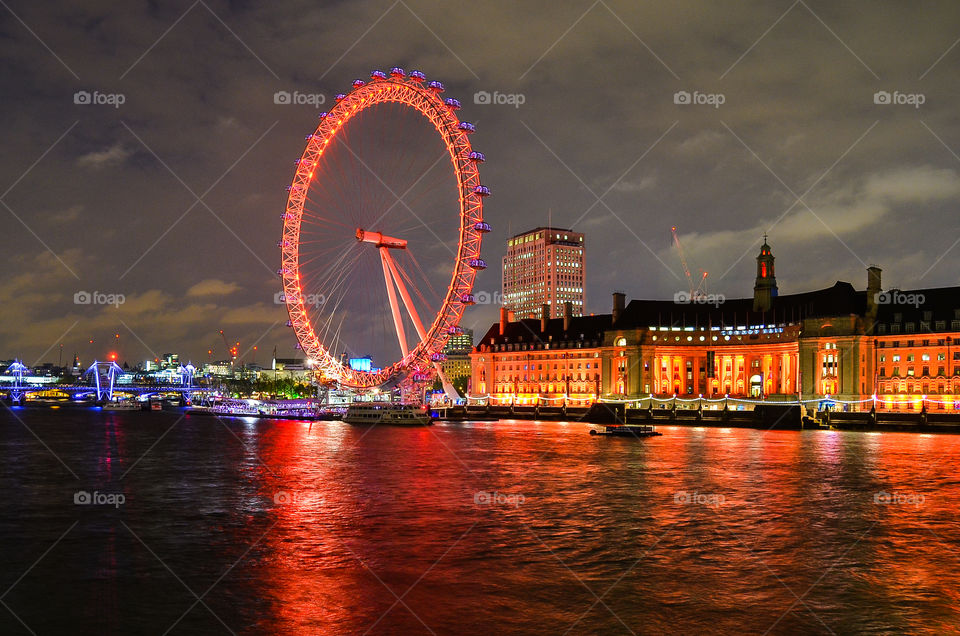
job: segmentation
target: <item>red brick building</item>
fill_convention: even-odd
[[[874,405],[883,410],[960,409],[960,288],[882,292],[880,268],[868,268],[867,289],[861,292],[845,281],[823,290],[783,296],[778,295],[771,249],[765,241],[757,260],[757,276],[753,298],[727,299],[717,296],[688,297],[681,294],[673,301],[633,300],[627,305],[623,294],[615,293],[610,314],[577,317],[568,304],[563,318],[509,320],[506,310],[471,352],[472,397],[497,403],[586,405],[598,399],[644,400],[652,397],[688,400],[733,398],[747,402],[766,400],[817,402],[830,399],[849,409],[869,409]]]

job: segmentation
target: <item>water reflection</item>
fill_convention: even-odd
[[[182,422],[124,413],[85,415],[79,421],[43,420],[24,409],[40,435],[90,482],[121,487],[131,503],[118,513],[88,509],[55,558],[44,561],[5,598],[36,631],[162,631],[186,612],[176,630],[203,633],[225,631],[214,614],[237,632],[338,634],[342,633],[473,632],[564,633],[656,632],[760,633],[943,632],[960,630],[957,563],[958,438],[953,436],[662,427],[663,437],[640,440],[590,437],[583,423],[453,423],[418,429],[353,427],[339,422],[292,422],[188,417]],[[11,503],[11,518],[27,521],[0,525],[9,566],[3,580],[9,587],[79,514],[63,507],[63,493],[74,481],[23,427],[0,428],[1,485],[43,484],[33,499]],[[184,586],[208,595],[198,605]],[[150,550],[118,524],[121,518]]]

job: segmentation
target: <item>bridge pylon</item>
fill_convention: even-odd
[[[112,401],[114,388],[117,376],[124,372],[115,362],[100,362],[95,360],[83,375],[84,377],[93,376],[95,384],[98,402],[105,401]]]
[[[23,381],[24,374],[30,370],[22,363],[22,361],[18,359],[7,368],[6,373],[14,376],[14,382],[10,389],[9,395],[13,404],[22,404],[25,394],[26,387]]]

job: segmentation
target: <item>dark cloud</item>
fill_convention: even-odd
[[[554,3],[328,2],[237,3],[208,0],[195,3],[9,3],[0,26],[5,153],[0,161],[2,234],[7,266],[1,289],[0,351],[32,360],[60,343],[89,357],[118,332],[123,356],[132,361],[176,348],[187,358],[204,359],[208,348],[223,349],[217,329],[258,349],[292,353],[294,343],[282,307],[273,303],[284,190],[317,108],[273,103],[277,90],[324,95],[328,100],[374,68],[421,68],[464,102],[461,117],[478,123],[474,145],[489,157],[480,174],[494,191],[485,212],[493,227],[483,254],[492,266],[477,280],[477,290],[499,292],[499,262],[507,235],[552,220],[587,232],[588,311],[608,311],[610,290],[623,289],[632,297],[668,297],[684,285],[669,227],[678,226],[692,269],[706,269],[710,289],[733,297],[750,293],[760,235],[769,231],[782,292],[801,291],[842,279],[863,286],[865,263],[879,263],[891,285],[927,287],[956,284],[960,256],[957,207],[960,142],[956,95],[960,9],[955,3],[791,2],[613,2]],[[73,304],[79,291],[125,295],[117,307]],[[497,313],[494,304],[471,308],[463,323],[483,331]],[[474,104],[479,91],[522,96],[523,103]],[[901,98],[922,94],[922,105],[874,103],[875,92]],[[710,101],[721,105],[674,103],[680,90]],[[440,255],[424,269],[442,272]],[[74,103],[82,90],[92,103]]]

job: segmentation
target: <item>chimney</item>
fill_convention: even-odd
[[[541,308],[541,332],[545,333],[547,330],[548,321],[550,316],[550,305],[544,303]]]
[[[508,312],[505,307],[501,307],[500,309],[499,332],[501,336],[505,334],[506,326],[508,319]]]
[[[507,318],[508,322],[515,322],[516,320],[515,312],[513,310],[509,310],[507,313]]]
[[[572,316],[572,302],[567,300],[564,304],[563,315],[563,321],[564,331],[568,331],[570,327],[570,323]]]
[[[873,332],[874,324],[876,320],[878,309],[877,297],[882,292],[881,279],[881,275],[882,271],[880,267],[873,265],[867,268],[868,277],[866,295],[866,314],[865,318],[869,332]]]
[[[612,323],[616,324],[623,312],[625,305],[625,294],[622,292],[613,292]]]
[[[868,277],[867,290],[877,292],[881,291],[881,279],[882,269],[874,264],[867,268]]]

